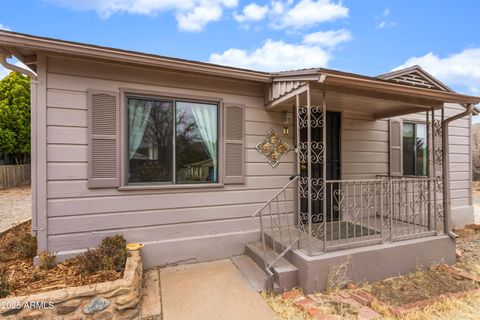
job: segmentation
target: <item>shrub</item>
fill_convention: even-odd
[[[126,241],[122,235],[114,235],[116,236],[107,237],[103,239],[101,244],[96,248],[88,250],[77,258],[80,272],[84,274],[91,274],[99,271],[110,270],[114,270],[118,272],[124,270],[128,253],[126,246]]]
[[[44,251],[40,253],[39,258],[40,264],[40,268],[45,270],[49,270],[55,267],[56,265],[56,255],[55,253],[51,253],[47,251]]]
[[[103,255],[107,258],[111,258],[111,261],[108,262],[108,266],[107,270],[112,269],[118,272],[125,268],[126,261],[128,254],[126,247],[126,241],[122,235],[115,235],[115,236],[104,238],[99,248]]]
[[[18,258],[27,259],[33,259],[35,256],[37,252],[37,244],[36,237],[31,234],[32,233],[26,232],[20,234],[17,239],[15,239],[14,245],[14,249]]]

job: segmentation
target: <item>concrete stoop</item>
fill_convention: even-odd
[[[292,250],[276,262],[272,269],[274,285],[274,291],[278,293],[286,291],[299,286],[307,294],[326,290],[329,272],[349,260],[345,277],[354,282],[361,282],[365,281],[372,282],[413,272],[419,268],[427,268],[432,265],[442,263],[451,264],[455,263],[455,241],[445,235],[438,235],[390,243],[386,243],[332,252],[314,256],[309,256],[302,250],[296,249]],[[272,241],[268,238],[266,249],[266,257],[264,257],[263,246],[261,242],[248,243],[245,248],[245,255],[232,258],[232,261],[257,291],[262,291],[268,288],[268,279],[265,269],[265,262],[273,261],[275,254],[271,247]],[[276,242],[276,252],[282,250],[282,246]]]

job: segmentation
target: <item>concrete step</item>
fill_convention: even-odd
[[[232,261],[238,269],[256,291],[259,292],[267,290],[267,277],[265,271],[258,266],[251,258],[245,255],[235,256],[231,258]]]
[[[283,291],[292,289],[298,285],[298,268],[283,257],[276,262],[272,268],[274,275],[274,281],[278,286],[278,290]],[[266,246],[266,257],[264,257],[263,246],[261,242],[254,242],[246,245],[246,255],[250,257],[262,270],[265,266],[265,258],[269,264],[274,260],[276,255],[270,247]]]

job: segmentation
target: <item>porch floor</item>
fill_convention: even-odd
[[[382,231],[382,219],[379,217],[365,217],[357,222],[345,221],[332,221],[326,223],[326,242],[324,246],[324,234],[320,229],[321,223],[312,224],[312,236],[311,243],[312,253],[316,254],[338,250],[372,245],[386,242],[404,240],[434,235],[435,231],[429,231],[428,227],[405,221],[393,220],[391,226]],[[275,240],[277,244],[284,248],[293,240],[300,237],[298,248],[305,250],[308,246],[308,234],[299,230],[296,226],[290,226],[289,228],[275,229],[272,234],[272,230],[266,232],[267,236]]]

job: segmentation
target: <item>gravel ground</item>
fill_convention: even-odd
[[[3,190],[0,191],[0,233],[11,227],[19,223],[31,218],[31,188],[13,188],[15,189]]]

